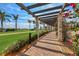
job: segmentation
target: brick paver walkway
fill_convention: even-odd
[[[61,43],[56,37],[56,33],[55,32],[51,32],[45,35],[38,39],[40,40],[37,40],[37,43],[33,45],[32,46],[32,47],[25,52],[24,52],[18,55],[22,55],[33,56],[64,56],[66,54],[72,54],[73,52],[68,48],[64,46],[65,45]]]

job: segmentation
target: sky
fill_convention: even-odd
[[[29,28],[29,23],[28,23],[28,20],[35,20],[35,18],[34,17],[32,17],[32,15],[28,14],[26,11],[20,9],[20,7],[14,3],[0,3],[0,10],[6,12],[6,14],[12,15],[13,14],[17,15],[17,14],[19,14],[19,18],[18,18],[18,28]],[[40,7],[34,8],[33,9],[30,9],[30,11],[35,12],[35,11],[39,11],[39,10],[47,9],[48,8],[54,7],[59,5],[63,5],[63,3],[51,3],[51,4],[48,4]],[[8,19],[10,19],[11,22],[10,22],[6,20],[6,21],[4,21],[4,28],[15,28],[15,22],[12,17]],[[35,4],[35,3],[24,3],[25,6],[29,6]],[[50,13],[50,12],[54,12],[54,11],[50,11],[50,12],[44,12],[44,13],[40,13],[35,15],[44,14],[44,13]],[[34,28],[34,24],[32,23],[30,28]],[[67,7],[67,9],[69,9],[72,10],[72,8],[71,7]],[[42,26],[42,25],[39,25]],[[1,25],[1,24],[0,25]],[[0,27],[1,27],[1,26]]]

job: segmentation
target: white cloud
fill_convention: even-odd
[[[15,28],[15,22],[4,22],[3,24],[5,25],[2,27],[7,28]],[[28,22],[23,22],[25,23],[18,23],[18,28],[29,28],[29,24]],[[30,28],[34,28],[34,24],[32,22],[30,25],[31,27]],[[1,28],[1,23],[0,26]]]

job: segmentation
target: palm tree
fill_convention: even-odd
[[[40,31],[42,29],[41,24],[42,26],[42,22],[40,20]]]
[[[37,22],[33,21],[33,25],[34,24]]]
[[[35,23],[37,22],[33,21],[34,26],[34,30],[36,26]]]
[[[10,30],[10,22],[12,22],[8,19],[9,24],[8,27]]]
[[[10,17],[12,16],[8,15],[4,12],[3,13],[0,9],[0,14],[1,26],[1,33],[3,30],[3,21],[8,20],[10,20],[6,17]]]
[[[31,38],[31,31],[30,33],[31,22],[33,21],[29,20],[28,19],[29,27],[28,31],[29,37],[30,40]],[[29,44],[31,42],[29,39]]]
[[[15,21],[15,28],[17,31],[17,21],[19,17],[18,13],[17,15],[15,15],[13,14],[13,17]]]
[[[29,30],[31,26],[31,22],[33,21],[29,20],[28,19],[29,26]]]

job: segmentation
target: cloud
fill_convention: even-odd
[[[4,23],[3,27],[6,28],[15,28],[15,22],[4,22],[3,25]],[[25,28],[29,28],[29,24],[28,22],[20,22],[22,23],[18,22],[18,26],[17,24],[18,28],[22,28],[20,29]],[[30,25],[32,26],[30,28],[34,28],[34,24],[32,22]],[[1,23],[0,26],[1,28]]]
[[[6,28],[15,28],[15,23],[13,22],[3,22],[3,27]],[[0,26],[1,28],[1,24]]]
[[[19,17],[19,19],[26,19],[28,17]]]
[[[8,8],[14,10],[21,11],[20,8],[12,6],[10,3],[9,5],[5,6]]]

